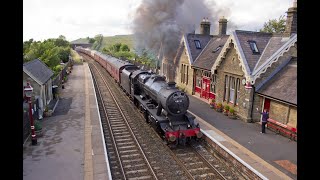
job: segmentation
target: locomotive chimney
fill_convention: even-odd
[[[297,31],[297,0],[294,0],[293,5],[293,7],[289,8],[287,12],[287,17],[285,30],[284,35],[287,36],[291,36],[291,34],[295,33],[296,35]]]
[[[203,19],[200,24],[200,34],[206,35],[210,35],[210,28],[211,24],[208,20],[208,18],[203,18]]]
[[[227,19],[224,18],[224,16],[220,18],[219,21],[219,35],[226,35],[227,25],[227,21],[228,23]]]

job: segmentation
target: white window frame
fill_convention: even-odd
[[[224,92],[224,101],[227,101],[228,99],[228,89],[229,91],[228,85],[229,81],[228,83],[229,77],[228,75],[225,75],[225,79],[224,82],[225,80],[224,89],[225,89]]]
[[[235,104],[238,105],[239,103],[239,101],[240,97],[239,99],[240,93],[240,80],[241,79],[237,78],[236,89],[237,89],[235,101],[236,101]]]
[[[230,85],[229,88],[230,86],[229,91],[229,98],[228,98],[230,103],[234,103],[235,97],[235,78],[231,76],[230,75],[230,79],[229,81]]]

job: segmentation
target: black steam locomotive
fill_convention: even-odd
[[[199,125],[194,123],[194,116],[187,112],[189,105],[189,98],[185,93],[176,88],[174,82],[167,83],[164,77],[151,72],[139,69],[138,67],[132,64],[90,49],[84,49],[77,46],[76,51],[89,55],[91,57],[106,69],[124,91],[144,115],[146,122],[151,124],[167,141],[168,143],[177,145],[178,144],[184,144],[189,140],[203,137],[202,136]]]

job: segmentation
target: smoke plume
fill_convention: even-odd
[[[204,0],[142,0],[141,4],[136,11],[133,18],[133,30],[135,38],[135,49],[138,51],[144,48],[152,52],[156,55],[158,54],[160,49],[165,57],[173,57],[179,44],[182,33],[188,33],[195,32],[195,30],[199,28],[201,20],[205,17],[207,17],[211,23],[211,32],[216,32],[217,30],[218,20],[220,16],[228,17],[229,13],[228,9],[222,9],[216,6],[214,1],[210,1],[210,5],[206,4]],[[228,29],[230,27],[228,22]]]

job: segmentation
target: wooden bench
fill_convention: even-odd
[[[290,126],[286,125],[274,120],[269,118],[268,120],[267,127],[269,129],[275,131],[275,132],[286,136],[295,141],[297,140],[297,129]]]

